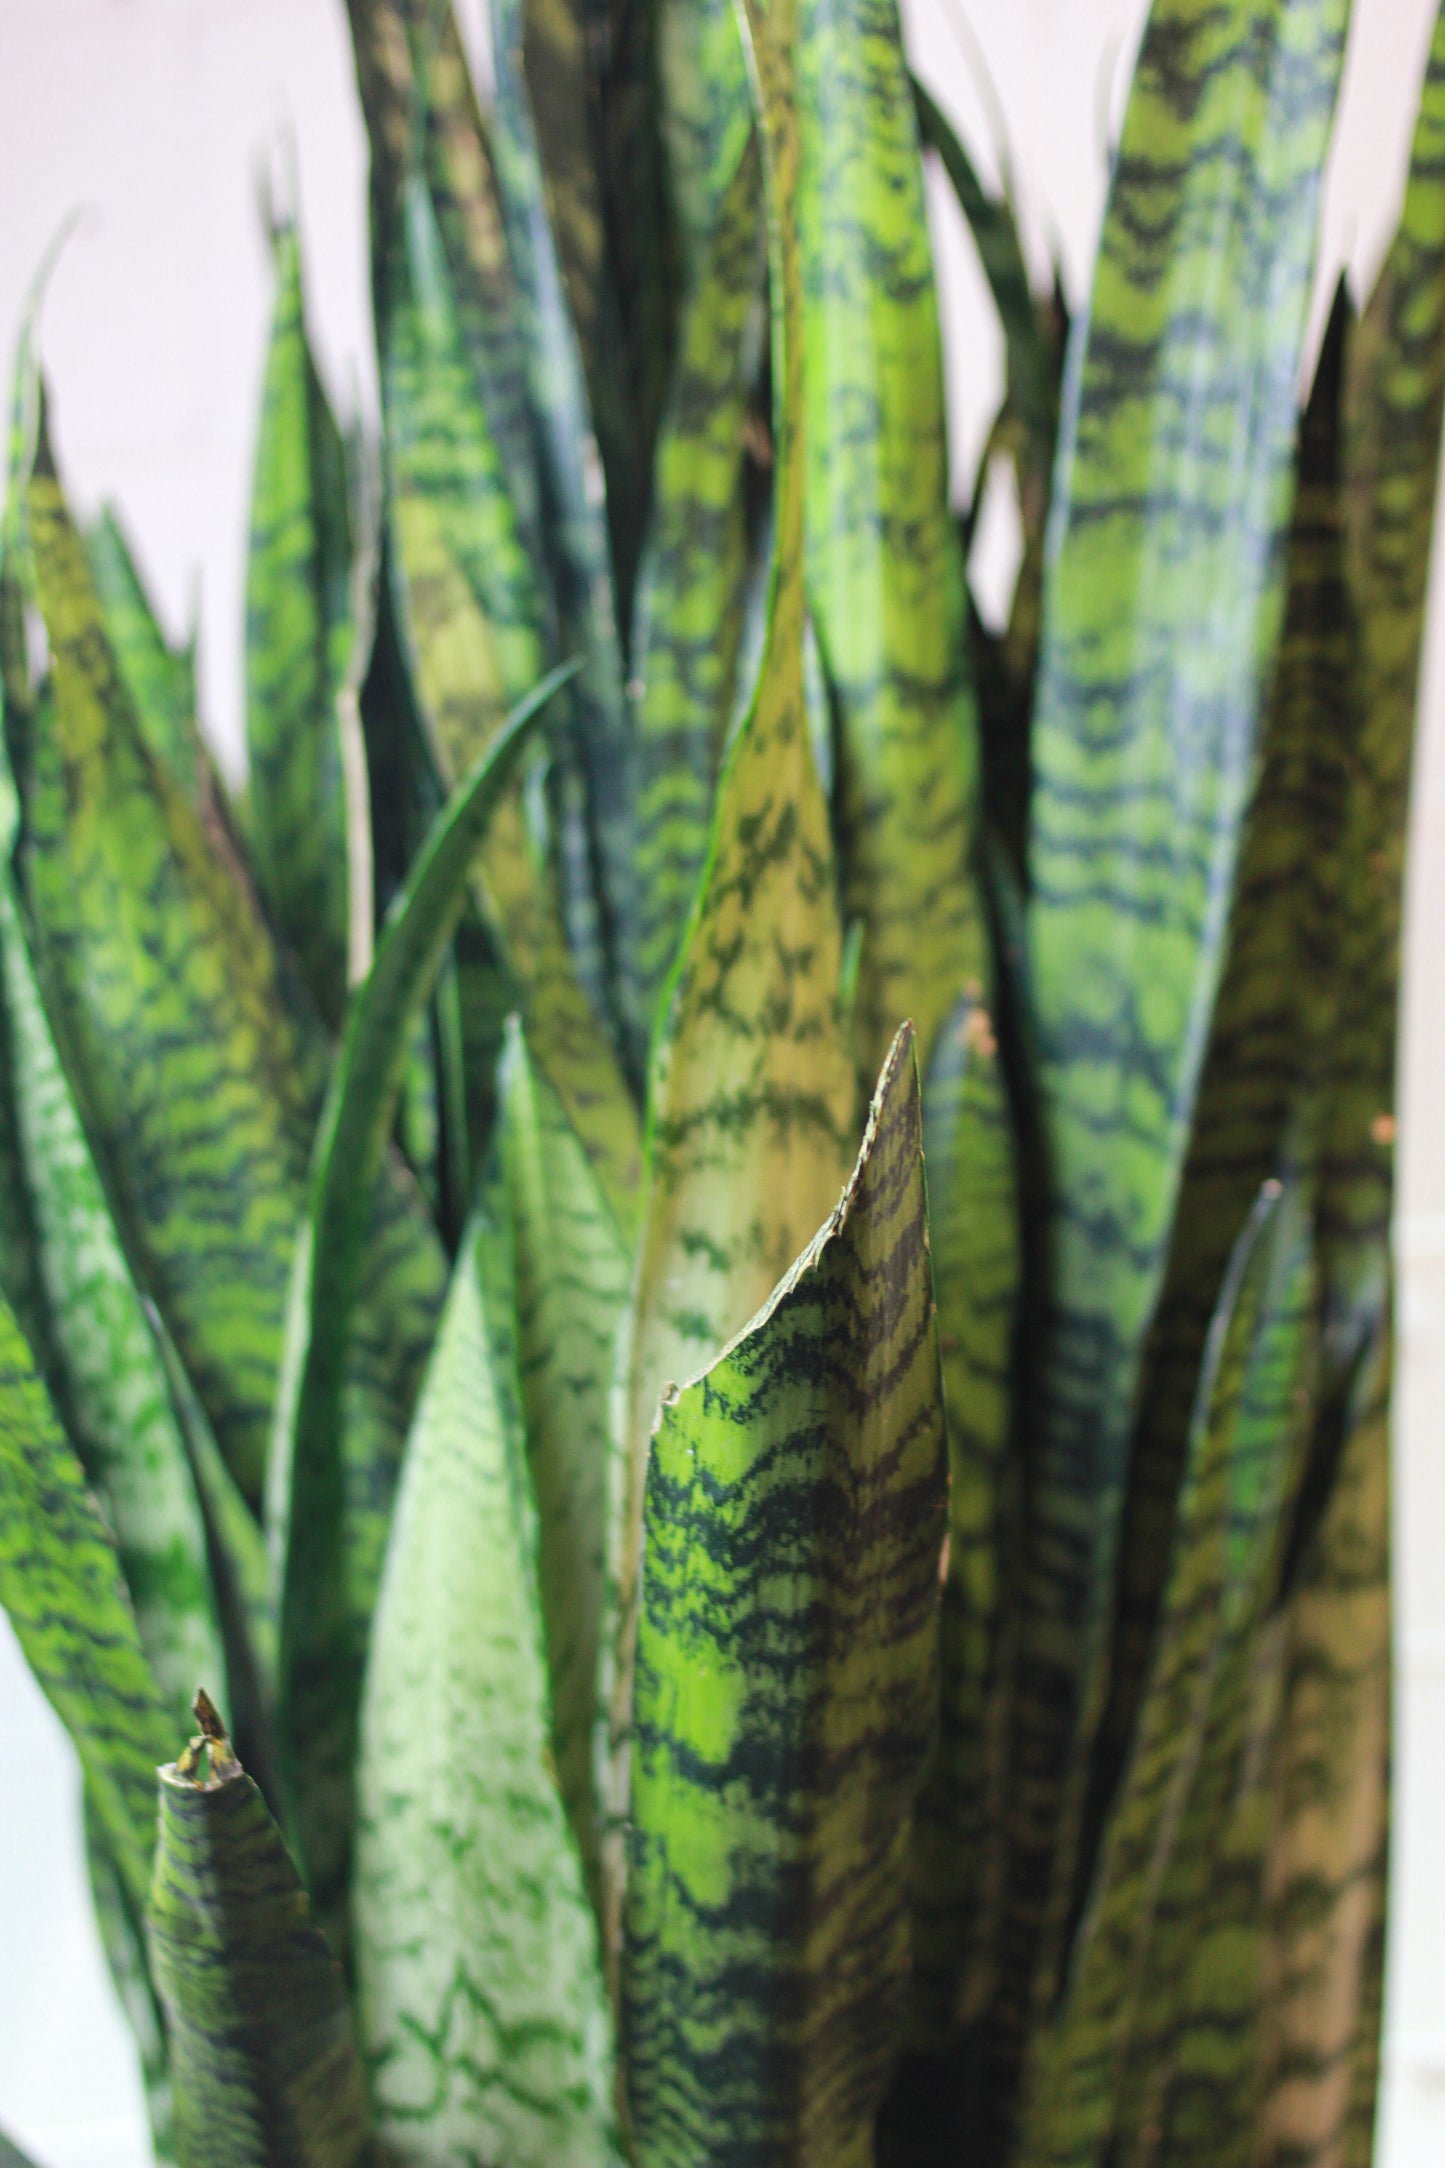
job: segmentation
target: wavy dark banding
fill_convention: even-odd
[[[891,1052],[854,1176],[836,1210],[761,1315],[707,1373],[665,1401],[648,1475],[643,1597],[636,1674],[633,1809],[624,1978],[624,2021],[637,2160],[646,2168],[787,2161],[860,2167],[872,2159],[872,2125],[904,2019],[908,1957],[906,1906],[910,1813],[934,1729],[939,1570],[946,1492],[944,1430],[924,1212],[919,1094],[910,1033]]]
[[[1012,1759],[1014,1818],[996,2036],[1002,2102],[1033,1989],[1065,1780],[1112,1576],[1128,1428],[1146,1331],[1158,1297],[1224,947],[1241,832],[1280,632],[1297,380],[1321,167],[1339,68],[1344,12],[1337,0],[1287,7],[1172,0],[1150,17],[1111,189],[1087,336],[1066,403],[1036,717],[1028,933],[1053,1203],[1052,1279],[1023,1578],[1024,1613]]]

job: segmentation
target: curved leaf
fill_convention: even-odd
[[[113,1543],[8,1307],[0,1301],[0,1598],[33,1673],[75,1744],[96,1814],[128,1900],[139,1914],[144,1908],[154,1841],[154,1781],[174,1727],[141,1645]]]
[[[855,1070],[839,1010],[842,940],[828,811],[810,745],[804,690],[803,637],[800,295],[797,251],[786,225],[797,158],[788,85],[790,55],[780,37],[769,35],[767,116],[777,305],[774,380],[780,391],[777,532],[768,631],[753,702],[730,748],[719,788],[709,855],[654,1052],[649,1094],[649,1153],[631,1345],[625,1363],[627,1473],[621,1536],[618,1649],[613,1684],[613,1752],[607,1892],[608,1952],[616,1952],[624,1865],[618,1842],[626,1803],[631,1670],[647,1456],[660,1393],[709,1359],[759,1306],[834,1203],[848,1168],[856,1104]]]
[[[451,2164],[461,2156],[504,2159],[515,2168],[613,2168],[609,2025],[593,1919],[553,1771],[544,1638],[537,1596],[537,1533],[517,1400],[510,1277],[503,1224],[486,1209],[466,1238],[407,1454],[372,1643],[361,1744],[355,1913],[360,2007],[380,2128],[390,2161]]]
[[[371,2158],[367,2101],[342,1976],[318,1926],[289,1855],[256,1787],[223,1745],[212,1748],[212,1774],[203,1779],[182,1760],[159,1770],[160,1833],[148,1913],[153,1964],[167,2012],[175,2098],[175,2138],[180,2168],[351,2168]]]
[[[864,926],[857,1009],[862,1071],[874,1074],[901,1020],[914,1020],[925,1071],[938,1033],[963,990],[978,991],[985,972],[985,933],[973,863],[977,809],[977,721],[967,667],[964,563],[949,510],[941,354],[917,128],[894,0],[800,0],[798,50],[799,183],[795,209],[802,266],[807,468],[808,597],[837,714],[837,808],[846,915]]]
[[[884,1071],[855,1171],[836,1209],[758,1316],[704,1374],[665,1399],[648,1474],[624,1987],[630,2099],[641,2168],[711,2159],[860,2168],[873,2160],[873,2125],[902,2027],[907,1992],[909,1820],[935,1723],[939,1571],[947,1488],[941,1393],[928,1261],[918,1085],[910,1032],[900,1034]]]
[[[349,666],[354,635],[351,600],[352,546],[344,447],[312,361],[305,323],[299,240],[295,226],[282,223],[271,236],[275,288],[254,473],[246,596],[246,734],[249,765],[249,838],[258,884],[280,934],[329,1026],[339,1028],[345,1008],[349,933],[347,815],[337,697]]]
[[[1070,1880],[1073,1842],[1057,1818],[1113,1572],[1125,1450],[1146,1331],[1158,1298],[1220,968],[1245,810],[1280,630],[1294,410],[1319,184],[1339,69],[1344,9],[1338,0],[1283,7],[1163,0],[1150,17],[1116,164],[1088,328],[1071,365],[1046,584],[1045,626],[1035,724],[1029,936],[1045,1133],[1053,1192],[1047,1326],[1040,1379],[1016,1733],[1010,1900],[999,2047],[1006,2067],[1017,2047],[1051,1874]]]

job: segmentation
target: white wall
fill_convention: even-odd
[[[6,366],[30,279],[64,216],[82,211],[51,282],[43,323],[61,460],[80,502],[119,501],[175,632],[199,610],[205,719],[229,769],[239,765],[242,578],[250,454],[268,297],[253,182],[256,163],[288,125],[296,138],[312,312],[327,380],[342,407],[374,407],[374,369],[367,340],[363,140],[351,85],[342,0],[0,0],[0,366]],[[1445,973],[1424,929],[1445,925],[1445,592],[1437,562],[1409,910],[1399,1233],[1403,1370],[1398,1413],[1399,1807],[1381,2168],[1437,2168],[1445,2159],[1445,1850],[1438,1803],[1445,1792],[1445,1468],[1435,1444],[1445,1412],[1445,1123],[1432,1119],[1445,1069]],[[81,1881],[76,1773],[69,1748],[0,1624],[0,2119],[51,2168],[137,2168],[146,2159],[139,2089],[126,2036],[104,1977]],[[1117,119],[1144,0],[914,0],[910,25],[919,62],[965,125],[987,171],[995,132],[980,55],[1006,117],[1014,177],[1037,270],[1059,249],[1072,296],[1084,294],[1102,199],[1104,148]],[[1341,260],[1368,277],[1392,229],[1432,0],[1356,0],[1345,99],[1327,196],[1321,297]],[[1002,378],[999,344],[966,243],[940,195],[936,201],[959,481],[972,466]]]

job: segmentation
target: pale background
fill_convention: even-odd
[[[7,371],[24,293],[65,214],[82,211],[51,284],[43,337],[65,477],[83,506],[118,500],[174,633],[199,616],[204,719],[229,770],[239,766],[243,559],[249,468],[269,293],[254,190],[257,162],[288,128],[296,139],[313,327],[331,394],[344,410],[375,408],[374,366],[367,333],[364,152],[340,0],[0,0],[0,369]],[[1443,2168],[1445,2151],[1445,1479],[1438,1442],[1445,1409],[1445,963],[1445,551],[1437,563],[1409,902],[1399,1251],[1403,1374],[1397,1413],[1398,1813],[1380,2168]],[[72,1754],[0,1621],[0,2122],[48,2168],[140,2168],[147,2159],[139,2081],[90,1921],[79,1846],[78,1780]],[[1001,110],[1036,271],[1060,251],[1070,298],[1083,296],[1102,203],[1106,157],[1143,11],[1142,0],[912,0],[914,55],[993,175]],[[1429,0],[1356,0],[1344,100],[1327,194],[1321,298],[1342,261],[1368,281],[1393,229],[1432,11]],[[963,231],[938,193],[933,206],[942,268],[958,487],[970,476],[1002,381],[999,343]],[[1002,499],[974,570],[985,601],[1006,592],[1012,553]]]

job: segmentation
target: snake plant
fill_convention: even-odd
[[[1373,2142],[1388,1819],[1390,1204],[1401,881],[1415,695],[1445,380],[1445,14],[1434,33],[1400,232],[1363,310],[1341,288],[1311,372],[1305,338],[1346,0],[1154,0],[1118,145],[1090,304],[1073,324],[1031,288],[1013,219],[907,70],[894,0],[492,0],[492,93],[481,103],[445,0],[347,0],[368,139],[381,439],[342,432],[311,357],[294,205],[279,204],[247,587],[248,787],[229,794],[196,727],[192,657],[167,647],[116,519],[78,525],[57,473],[33,320],[18,355],[0,583],[0,1600],[79,1753],[96,1912],[144,2067],[158,2159],[189,2168],[703,2168],[1365,2168]],[[1015,469],[1024,551],[1008,624],[981,623],[966,578],[973,512],[952,513],[923,156],[940,159],[998,304],[1008,368],[989,457]]]

